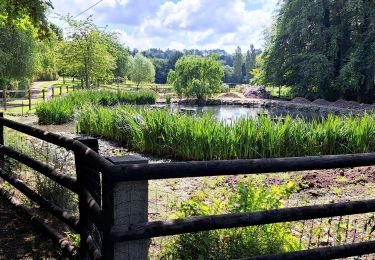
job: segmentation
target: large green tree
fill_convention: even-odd
[[[270,32],[264,56],[263,68],[265,84],[278,85],[292,85],[297,93],[313,97],[322,97],[328,99],[346,98],[361,101],[373,101],[375,93],[374,79],[375,69],[375,2],[366,0],[351,1],[347,0],[319,0],[314,1],[300,0],[283,0],[275,23]]]
[[[35,52],[37,43],[33,36],[32,30],[14,30],[4,27],[0,27],[0,84],[1,88],[8,87],[12,81],[17,80],[31,79],[37,70],[36,62],[37,60],[36,52]]]
[[[249,83],[252,77],[251,71],[255,68],[256,62],[256,52],[254,47],[251,43],[250,48],[246,53],[245,60],[245,67],[246,79],[246,83]]]
[[[38,36],[43,39],[50,36],[50,27],[45,14],[48,8],[53,8],[50,0],[0,0],[0,26],[4,26],[11,29],[16,29],[25,28],[25,25],[31,25],[37,29]]]
[[[178,95],[180,96],[184,94],[189,97],[193,96],[197,98],[199,104],[203,104],[207,97],[219,91],[221,86],[221,80],[224,75],[224,70],[222,64],[214,57],[184,56],[177,61],[175,68],[175,70],[170,71],[168,75],[168,82],[173,85]]]
[[[155,78],[155,69],[153,64],[151,60],[145,57],[140,53],[137,53],[134,58],[131,59],[130,66],[130,76],[131,80],[135,82],[137,85],[137,89],[141,83],[144,82],[154,82]]]
[[[90,18],[83,20],[75,20],[68,16],[66,19],[69,25],[69,29],[66,42],[65,41],[60,49],[59,61],[60,70],[64,70],[80,76],[83,87],[88,88],[93,84],[98,84],[103,81],[113,78],[113,72],[116,68],[116,59],[110,52],[113,46],[109,44],[113,39],[113,35],[107,33],[97,27]]]
[[[233,59],[234,67],[234,75],[235,83],[242,83],[243,81],[243,57],[242,52],[240,47],[238,46],[236,49]]]

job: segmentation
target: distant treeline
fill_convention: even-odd
[[[165,50],[154,48],[140,52],[146,57],[152,59],[155,69],[155,82],[159,84],[165,84],[167,80],[167,76],[170,70],[173,70],[178,59],[184,56],[188,55],[205,56],[218,55],[219,59],[223,63],[225,74],[223,80],[226,83],[248,83],[251,76],[250,72],[255,66],[255,57],[261,53],[261,49],[256,49],[251,45],[249,50],[244,55],[239,47],[236,49],[236,53],[232,54],[220,49],[208,50],[191,49],[182,51],[169,49]],[[135,49],[130,52],[133,56],[140,51]]]

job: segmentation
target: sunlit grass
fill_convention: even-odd
[[[245,118],[234,121],[231,125],[215,120],[210,114],[199,117],[182,114],[173,114],[167,110],[151,110],[127,106],[120,106],[113,108],[107,108],[99,106],[86,106],[77,116],[77,128],[80,132],[115,140],[124,144],[129,148],[139,152],[186,160],[237,159],[241,158],[245,159],[298,156],[375,152],[375,119],[372,115],[341,117],[331,115],[326,119],[308,121],[302,118],[296,120],[289,116],[284,119],[274,120],[266,116],[255,118]]]
[[[154,94],[147,92],[122,92],[106,91],[86,90],[73,92],[68,96],[57,97],[50,101],[37,105],[36,112],[40,124],[61,124],[73,120],[75,110],[87,104],[97,104],[107,106],[113,106],[119,104],[154,104],[156,99]]]

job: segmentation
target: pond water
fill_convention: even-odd
[[[316,118],[320,118],[325,115],[317,113],[306,113],[306,111],[302,111],[294,109],[267,108],[261,107],[248,107],[232,105],[206,106],[182,105],[172,104],[170,107],[171,111],[175,112],[193,114],[191,115],[197,114],[201,115],[206,113],[210,113],[217,119],[223,121],[230,122],[237,119],[242,118],[248,117],[253,118],[257,117],[261,115],[267,115],[273,118],[281,117],[282,118],[288,115],[290,115],[295,118],[302,116],[309,120]]]

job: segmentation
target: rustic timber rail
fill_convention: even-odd
[[[162,221],[148,222],[148,180],[245,174],[259,174],[302,171],[306,170],[339,168],[375,165],[375,153],[346,155],[246,160],[184,162],[149,164],[147,160],[136,157],[122,157],[104,158],[98,154],[98,140],[91,138],[74,140],[5,119],[0,117],[0,156],[6,155],[38,171],[57,183],[78,194],[79,198],[79,219],[70,215],[63,209],[46,200],[27,186],[1,170],[0,177],[18,189],[34,202],[81,235],[78,257],[82,259],[147,259],[149,239],[155,237],[219,229],[251,226],[368,213],[375,212],[375,199],[331,204],[277,209],[253,212],[204,216]],[[77,178],[70,178],[39,162],[4,145],[4,126],[65,148],[74,152]],[[340,246],[328,247],[274,255],[254,257],[250,259],[330,259],[375,253],[375,241],[369,241]],[[45,229],[69,254],[75,250],[62,236],[52,229],[39,221],[39,225]]]
[[[30,111],[34,105],[38,102],[45,102],[52,98],[66,94],[75,90],[78,87],[74,85],[68,85],[64,86],[57,86],[59,87],[51,86],[51,96],[48,89],[36,90],[9,90],[5,89],[0,92],[1,97],[0,102],[4,112],[12,108],[16,108],[21,107],[23,112],[23,107],[27,107]],[[22,97],[11,97],[11,95],[19,95]]]

